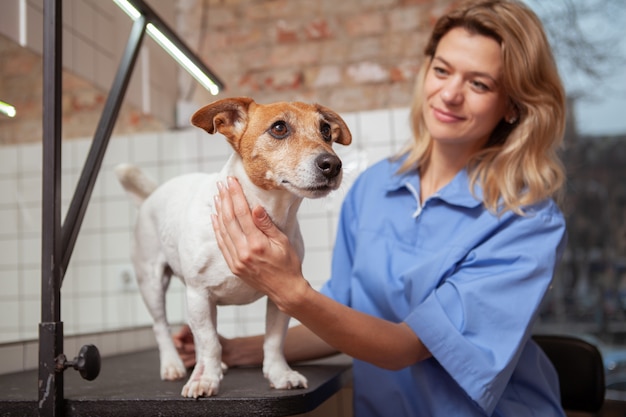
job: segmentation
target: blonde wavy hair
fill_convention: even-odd
[[[422,113],[424,104],[423,87],[425,77],[440,40],[451,29],[461,27],[471,32],[493,38],[500,44],[503,63],[502,87],[517,111],[517,120],[511,124],[503,120],[497,125],[485,147],[472,156],[467,166],[471,181],[471,190],[478,182],[483,190],[483,202],[486,208],[495,213],[501,214],[509,210],[523,215],[523,207],[557,195],[565,180],[565,171],[558,154],[564,136],[566,113],[565,94],[552,53],[540,20],[527,6],[515,0],[483,0],[468,2],[440,18],[436,23],[425,49],[426,59],[418,74],[411,111],[411,119],[414,141],[396,157],[408,156],[399,171],[403,172],[428,165],[432,146],[432,139],[426,128]]]

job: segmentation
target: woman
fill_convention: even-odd
[[[362,173],[346,196],[340,216],[330,278],[319,293],[311,288],[303,276],[297,255],[260,206],[250,210],[235,179],[220,186],[213,223],[221,250],[233,272],[271,298],[280,309],[303,323],[289,330],[285,350],[288,360],[309,359],[343,351],[354,359],[354,408],[356,416],[561,416],[557,376],[549,361],[529,336],[565,243],[565,223],[552,198],[564,182],[564,173],[556,152],[562,140],[565,114],[564,94],[551,52],[539,19],[524,5],[512,0],[485,0],[466,4],[438,19],[425,51],[426,58],[418,78],[411,115],[414,142],[395,158],[379,162]],[[224,342],[224,360],[231,365],[261,363],[261,336]]]

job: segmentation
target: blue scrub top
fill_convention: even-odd
[[[322,293],[357,310],[394,322],[406,322],[432,354],[431,358],[399,371],[388,371],[355,359],[354,366],[354,408],[356,417],[375,416],[445,417],[458,416],[565,416],[559,401],[558,377],[550,362],[529,336],[541,302],[550,286],[555,266],[559,260],[566,241],[565,223],[561,212],[551,199],[525,209],[525,217],[508,211],[499,217],[483,207],[479,188],[472,196],[467,172],[463,170],[448,184],[421,205],[419,200],[420,180],[416,170],[398,175],[399,162],[386,160],[373,165],[358,178],[346,197],[341,211],[333,257],[331,277],[322,289]]]

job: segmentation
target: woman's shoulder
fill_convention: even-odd
[[[391,174],[396,171],[400,166],[400,162],[394,158],[389,156],[381,159],[372,163],[372,164],[368,166],[364,172],[387,172]]]
[[[386,157],[374,162],[365,169],[358,177],[356,181],[361,183],[363,182],[380,184],[386,186],[395,181],[395,178],[399,176],[399,170],[402,164],[401,160],[391,157]]]
[[[355,205],[360,206],[366,201],[377,201],[384,197],[386,193],[390,188],[394,181],[394,177],[397,171],[394,161],[388,158],[384,158],[371,164],[356,176],[354,180],[350,185],[344,202]]]
[[[529,218],[537,218],[537,220],[564,223],[565,221],[563,213],[554,199],[550,198],[545,199],[531,205],[526,206],[521,209],[523,213],[522,217]]]
[[[384,158],[373,163],[363,170],[356,178],[350,188],[350,194],[354,197],[366,195],[378,194],[383,193],[391,189],[398,180],[398,170],[400,166],[393,158]]]
[[[494,226],[498,233],[513,237],[521,244],[527,247],[529,242],[535,242],[531,246],[538,248],[544,248],[547,241],[555,241],[560,247],[560,243],[567,235],[565,218],[557,203],[552,198],[547,198],[534,204],[523,207],[521,214],[509,211],[495,221]]]

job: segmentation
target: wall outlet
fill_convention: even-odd
[[[132,268],[130,267],[121,269],[118,275],[118,281],[119,285],[118,287],[120,292],[134,292],[138,291],[137,281]]]

